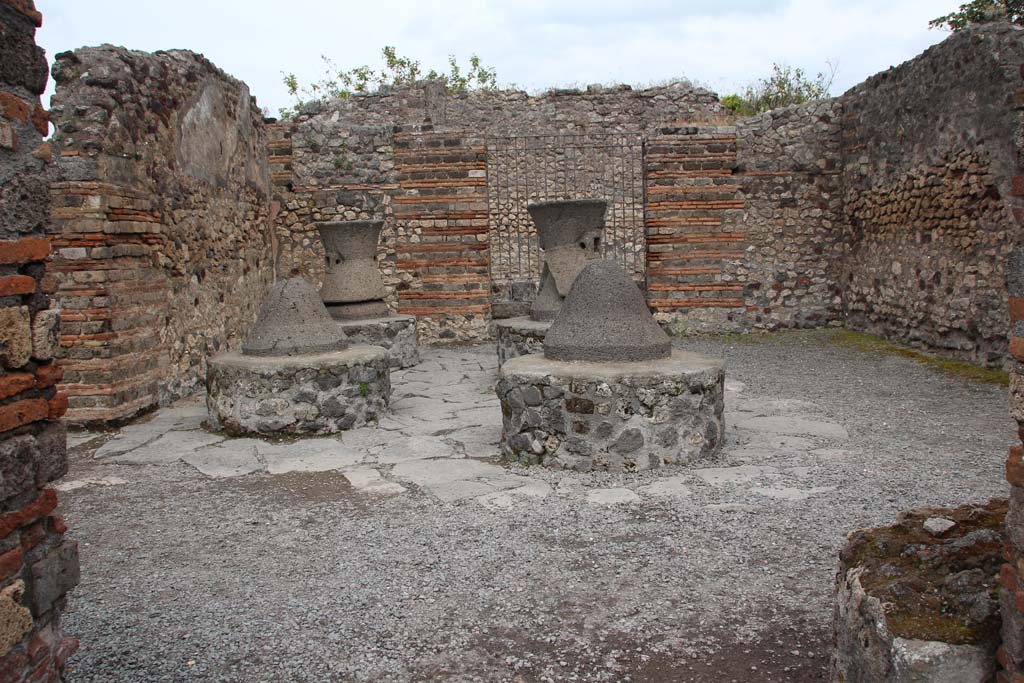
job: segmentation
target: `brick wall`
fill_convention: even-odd
[[[727,226],[726,213],[742,210],[745,204],[733,171],[736,164],[736,132],[734,127],[703,128],[697,127],[666,127],[648,141],[645,170],[646,198],[645,226],[647,231],[648,301],[657,318],[676,328],[697,326],[701,320],[716,325],[734,319],[736,312],[744,308],[743,283],[723,279],[726,261],[743,259],[747,243],[746,230]]]
[[[116,422],[195,390],[203,384],[206,357],[238,345],[257,314],[264,293],[274,276],[274,235],[270,222],[270,183],[263,118],[247,88],[198,55],[182,51],[143,53],[106,46],[59,54],[52,70],[58,86],[53,101],[55,168],[53,174],[53,271],[59,285],[56,297],[66,316],[62,336],[64,378],[62,388],[70,398],[69,420]]]
[[[394,137],[395,162],[398,184],[393,196],[394,220],[399,236],[397,247],[397,270],[403,278],[398,288],[398,313],[417,315],[421,334],[434,339],[478,340],[487,337],[490,310],[486,151],[482,139],[455,133],[434,133],[428,125],[401,132]]]
[[[47,115],[39,103],[47,78],[46,56],[34,43],[34,32],[42,21],[31,0],[0,0],[0,171],[0,475],[0,680],[17,683],[61,681],[65,660],[77,648],[77,641],[62,637],[61,618],[66,593],[78,582],[77,543],[64,538],[66,527],[57,510],[57,493],[46,485],[66,472],[66,431],[60,419],[67,406],[67,397],[56,389],[62,372],[53,359],[58,347],[59,311],[50,306],[56,282],[46,263],[52,248],[45,232],[50,204],[46,173],[51,147],[42,140],[47,131]]]

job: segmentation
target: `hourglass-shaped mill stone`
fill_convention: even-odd
[[[361,343],[379,345],[389,350],[392,367],[407,368],[419,362],[416,320],[414,316],[392,315],[385,302],[386,290],[376,261],[377,245],[384,221],[369,221],[320,222],[317,226],[325,252],[325,274],[320,296],[331,317],[335,319],[350,339]]]
[[[386,290],[376,263],[377,245],[384,221],[346,221],[342,222],[320,222],[317,226],[325,252],[325,273],[320,295],[331,316],[337,320],[386,317],[389,312],[384,301]]]
[[[529,316],[496,321],[496,331],[499,365],[509,358],[540,351],[548,329],[558,313],[575,279],[589,260],[599,257],[607,203],[603,200],[586,199],[542,202],[530,204],[528,210],[535,223],[539,244],[543,253],[543,266],[539,291],[533,302]]]
[[[502,365],[496,390],[503,410],[502,453],[507,459],[559,468],[635,471],[675,464],[691,464],[708,458],[720,449],[724,433],[724,367],[723,362],[672,348],[670,340],[650,314],[639,288],[617,263],[600,259],[587,264],[577,278],[544,341],[544,352],[511,358]]]
[[[353,428],[375,421],[388,406],[391,390],[388,352],[383,347],[350,343],[341,327],[331,318],[313,286],[301,278],[292,278],[278,283],[270,289],[256,321],[242,345],[242,353],[225,353],[210,359],[207,365],[207,408],[212,428],[235,434],[269,434],[273,433],[324,434]]]

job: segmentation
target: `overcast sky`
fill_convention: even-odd
[[[826,61],[839,62],[833,91],[836,95],[874,73],[911,58],[948,34],[927,28],[928,20],[955,8],[961,0],[565,0],[246,0],[35,0],[45,22],[36,39],[49,55],[82,46],[109,43],[142,50],[185,48],[202,53],[227,72],[247,83],[260,104],[274,113],[291,102],[281,81],[281,72],[294,72],[306,84],[323,76],[322,54],[341,66],[380,65],[380,47],[392,44],[427,68],[444,68],[449,53],[464,59],[474,53],[497,71],[499,83],[535,91],[549,87],[622,82],[640,86],[684,77],[724,95],[769,72],[772,62],[786,63],[814,73],[826,69]]]

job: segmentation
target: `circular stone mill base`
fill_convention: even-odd
[[[354,428],[376,421],[386,410],[390,397],[389,357],[386,350],[377,346],[354,345],[340,351],[298,356],[253,356],[234,353],[221,355],[209,361],[207,376],[207,406],[212,428],[232,434],[326,434]]]
[[[388,352],[391,368],[410,368],[419,362],[417,329],[415,316],[396,315],[384,317],[352,320],[335,318],[345,333],[346,339],[352,343],[373,345],[385,348]]]
[[[689,464],[713,455],[720,448],[724,435],[724,368],[721,362],[674,349],[669,358],[636,362],[604,362],[556,361],[537,354],[509,359],[501,368],[497,391],[503,411],[503,456],[520,462],[583,471],[596,470],[629,471],[651,469],[674,464]]]
[[[539,321],[524,317],[494,320],[499,368],[509,359],[531,354],[539,354],[543,352],[543,345],[546,334],[551,325],[551,321]]]

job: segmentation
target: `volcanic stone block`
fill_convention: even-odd
[[[376,262],[377,243],[384,221],[344,221],[316,223],[325,251],[325,275],[320,294],[332,317],[346,320],[386,317],[389,312],[384,300],[387,293]]]
[[[388,350],[391,368],[406,368],[414,366],[419,362],[416,316],[395,315],[379,318],[348,320],[338,320],[337,324],[344,330],[347,340],[353,343],[379,346]]]
[[[896,525],[854,532],[841,554],[837,580],[833,626],[836,646],[833,656],[831,680],[840,683],[985,683],[994,679],[999,632],[998,573],[1003,558],[1005,499],[982,506],[968,505],[953,509],[924,509],[904,513]],[[925,529],[925,521],[935,517],[951,519],[956,525],[937,536]]]
[[[535,354],[508,359],[501,368],[496,389],[503,411],[502,451],[506,458],[525,463],[587,471],[592,469],[622,471],[646,470],[668,465],[689,464],[708,459],[719,450],[724,434],[724,368],[721,362],[676,349],[669,358],[629,363],[561,362]]]
[[[549,359],[567,361],[645,361],[669,357],[671,350],[671,341],[651,315],[640,291],[622,268],[612,261],[600,260],[588,264],[578,276],[560,312],[545,337],[544,354]]]
[[[544,339],[552,323],[544,321],[537,321],[525,316],[494,321],[499,367],[508,359],[530,354],[538,354],[543,352]]]
[[[388,406],[391,392],[388,351],[378,346],[353,345],[344,351],[298,356],[256,357],[239,354],[225,354],[209,360],[207,375],[207,407],[212,427],[233,435],[286,433],[301,434],[327,434],[375,423]]]
[[[38,617],[49,611],[57,601],[78,584],[80,579],[80,571],[78,559],[78,547],[76,542],[65,540],[49,550],[45,556],[31,566],[30,581],[31,602],[34,615]]]

